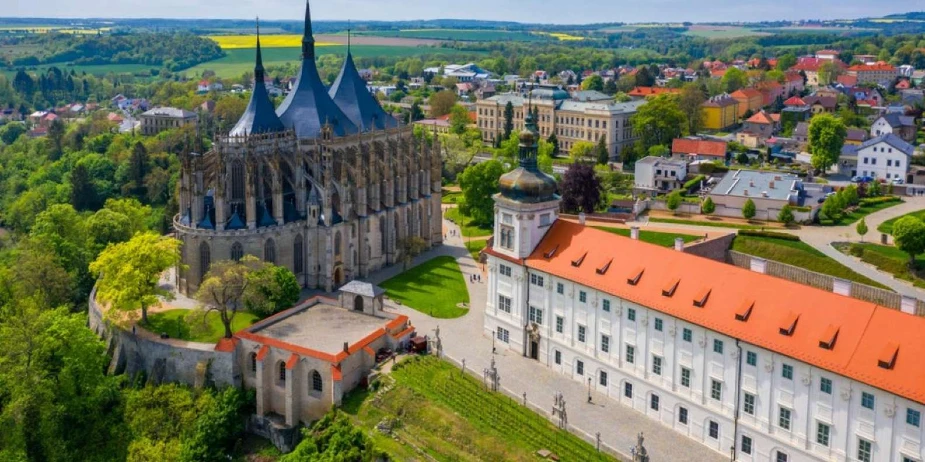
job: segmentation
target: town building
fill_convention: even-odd
[[[721,94],[710,98],[702,104],[703,118],[703,128],[707,130],[724,130],[732,127],[738,122],[739,101],[727,94]]]
[[[806,77],[805,85],[811,87],[817,87],[828,82],[820,82],[819,77],[819,70],[825,63],[832,63],[840,69],[844,69],[846,67],[844,63],[838,59],[827,59],[816,57],[800,57],[795,65],[788,70],[798,73],[802,72]]]
[[[442,134],[448,134],[450,131],[450,123],[448,119],[442,118],[435,118],[431,119],[424,119],[412,122],[414,126],[419,126],[428,132]]]
[[[635,162],[634,191],[641,194],[648,194],[654,196],[658,193],[664,193],[674,191],[682,186],[687,175],[687,162],[683,161],[653,156],[648,156]]]
[[[827,96],[811,95],[802,98],[805,103],[810,107],[811,112],[813,115],[825,113],[834,113],[837,108],[837,96]]]
[[[178,272],[177,288],[184,294],[194,293],[213,261],[237,259],[249,254],[292,270],[301,286],[331,292],[347,282],[398,261],[402,240],[418,236],[430,247],[442,242],[440,191],[442,165],[438,141],[426,142],[414,137],[412,127],[401,124],[382,109],[357,71],[349,47],[343,67],[330,89],[326,87],[318,74],[309,10],[306,5],[301,67],[296,85],[275,111],[264,86],[256,84],[245,112],[229,133],[214,137],[214,146],[205,153],[189,152],[180,156],[179,209],[172,224],[183,245],[183,269]],[[265,75],[258,38],[254,76],[259,83]]]
[[[525,108],[533,107],[540,113],[537,121],[539,135],[546,139],[555,133],[561,153],[567,153],[579,142],[599,143],[600,138],[604,138],[611,158],[618,158],[624,149],[631,148],[637,137],[630,124],[630,118],[645,101],[641,100],[619,103],[608,101],[575,101],[566,91],[554,86],[538,86],[526,96],[519,93],[509,93],[498,95],[476,102],[476,125],[481,130],[484,143],[494,144],[503,138],[505,119],[504,114],[507,103],[511,102],[513,109],[513,131],[524,130]]]
[[[727,173],[709,192],[709,196],[716,206],[715,215],[741,218],[744,205],[749,199],[756,205],[755,219],[764,220],[775,220],[784,205],[790,205],[794,207],[803,207],[815,208],[819,205],[807,199],[809,194],[800,178],[796,175],[748,170],[735,170]]]
[[[925,454],[922,414],[925,410],[925,336],[925,319],[912,314],[644,242],[556,218],[559,205],[551,179],[522,162],[522,167],[502,177],[500,191],[496,196],[495,236],[485,251],[489,276],[483,333],[494,338],[499,349],[537,361],[561,375],[588,386],[590,400],[607,399],[607,406],[626,406],[685,437],[691,438],[734,460],[790,462],[837,460],[876,462],[922,461]],[[794,186],[788,178],[780,188],[789,191]]]
[[[681,89],[677,88],[663,87],[652,87],[636,86],[632,90],[626,94],[634,99],[644,99],[650,96],[654,96],[662,94],[680,94]]]
[[[859,64],[848,67],[846,71],[847,75],[857,76],[857,83],[873,83],[890,82],[898,76],[898,72],[895,66],[881,62],[870,64]]]
[[[870,129],[870,136],[875,137],[890,133],[896,135],[905,141],[910,143],[915,141],[917,128],[914,117],[902,115],[897,113],[887,113],[875,120]]]
[[[159,107],[146,111],[139,116],[141,133],[148,136],[155,135],[163,131],[188,126],[195,126],[198,122],[198,115],[193,112],[171,107]]]
[[[844,143],[848,145],[859,145],[868,139],[868,132],[864,129],[849,127],[846,131],[846,135]]]
[[[756,135],[759,139],[763,140],[771,137],[777,131],[777,121],[774,120],[773,115],[768,113],[761,109],[743,123],[743,131],[750,132]]]
[[[748,113],[754,113],[760,110],[764,105],[764,97],[761,92],[754,88],[743,88],[731,93],[730,96],[738,101],[738,117],[743,118]]]
[[[424,74],[438,75],[449,78],[450,77],[454,78],[459,82],[469,82],[485,80],[490,77],[490,73],[479,67],[474,63],[469,63],[465,64],[450,64],[440,67],[433,67],[423,69]]]
[[[672,149],[671,147],[672,158],[689,162],[704,160],[724,162],[726,160],[727,144],[725,141],[708,140],[693,138],[677,138],[672,141]]]
[[[845,145],[839,158],[838,165],[839,173],[852,177],[856,176],[869,177],[891,181],[899,179],[904,180],[909,170],[911,157],[914,150],[913,146],[892,133],[887,133],[872,138],[858,145]]]

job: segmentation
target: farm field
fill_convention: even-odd
[[[401,30],[362,31],[354,32],[356,35],[363,36],[395,37],[427,39],[467,41],[536,41],[545,39],[542,35],[524,31],[487,30],[467,29],[407,29]]]
[[[53,66],[66,71],[74,70],[77,73],[85,72],[89,74],[98,75],[104,75],[111,72],[115,74],[129,74],[138,75],[144,73],[149,73],[153,70],[158,70],[161,66],[156,66],[141,64],[116,64],[94,65],[71,65],[67,63],[56,63],[51,64],[27,67],[26,72],[41,73]],[[15,75],[16,70],[5,69],[0,69],[0,74],[10,77]]]
[[[244,35],[212,35],[204,37],[215,41],[223,50],[236,49],[254,49],[256,46],[256,35],[252,34]],[[301,47],[302,35],[292,34],[284,35],[261,35],[261,48],[288,48]],[[335,45],[337,44],[320,41],[316,41],[315,46],[319,47]]]
[[[760,36],[771,35],[770,33],[750,28],[734,26],[694,25],[688,28],[684,35],[687,35],[706,38],[735,38],[753,36]]]

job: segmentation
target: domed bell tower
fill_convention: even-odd
[[[495,217],[493,250],[517,258],[524,258],[530,255],[557,217],[560,199],[556,192],[556,182],[552,177],[539,170],[537,161],[538,149],[538,131],[529,102],[525,109],[525,130],[520,134],[519,153],[519,167],[501,177],[499,183],[500,192],[494,195],[495,205]]]

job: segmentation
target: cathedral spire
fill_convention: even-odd
[[[306,0],[306,5],[304,25],[304,31],[302,41],[302,56],[303,60],[308,59],[314,59],[314,51],[315,42],[313,36],[309,0]]]
[[[265,70],[262,61],[262,55],[260,42],[259,21],[259,16],[256,20],[256,59],[255,66],[254,70],[255,82],[263,83],[265,79]]]
[[[347,38],[347,54],[349,58],[351,51],[351,37],[350,22],[348,19]]]

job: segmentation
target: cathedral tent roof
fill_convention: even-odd
[[[239,120],[229,133],[232,137],[251,134],[283,131],[285,128],[275,111],[264,84],[265,72],[262,62],[262,57],[258,28],[256,56],[254,88],[248,106]]]
[[[366,83],[360,76],[357,70],[351,54],[348,47],[347,56],[340,73],[329,91],[330,95],[351,121],[363,130],[366,131],[397,127],[399,122],[384,111],[379,103],[368,90]]]
[[[293,129],[299,138],[315,138],[319,136],[323,127],[328,123],[336,136],[342,136],[358,132],[357,126],[351,121],[330,97],[318,73],[316,66],[309,5],[306,2],[305,29],[302,41],[302,63],[298,79],[293,89],[277,110],[279,117],[286,128]]]

